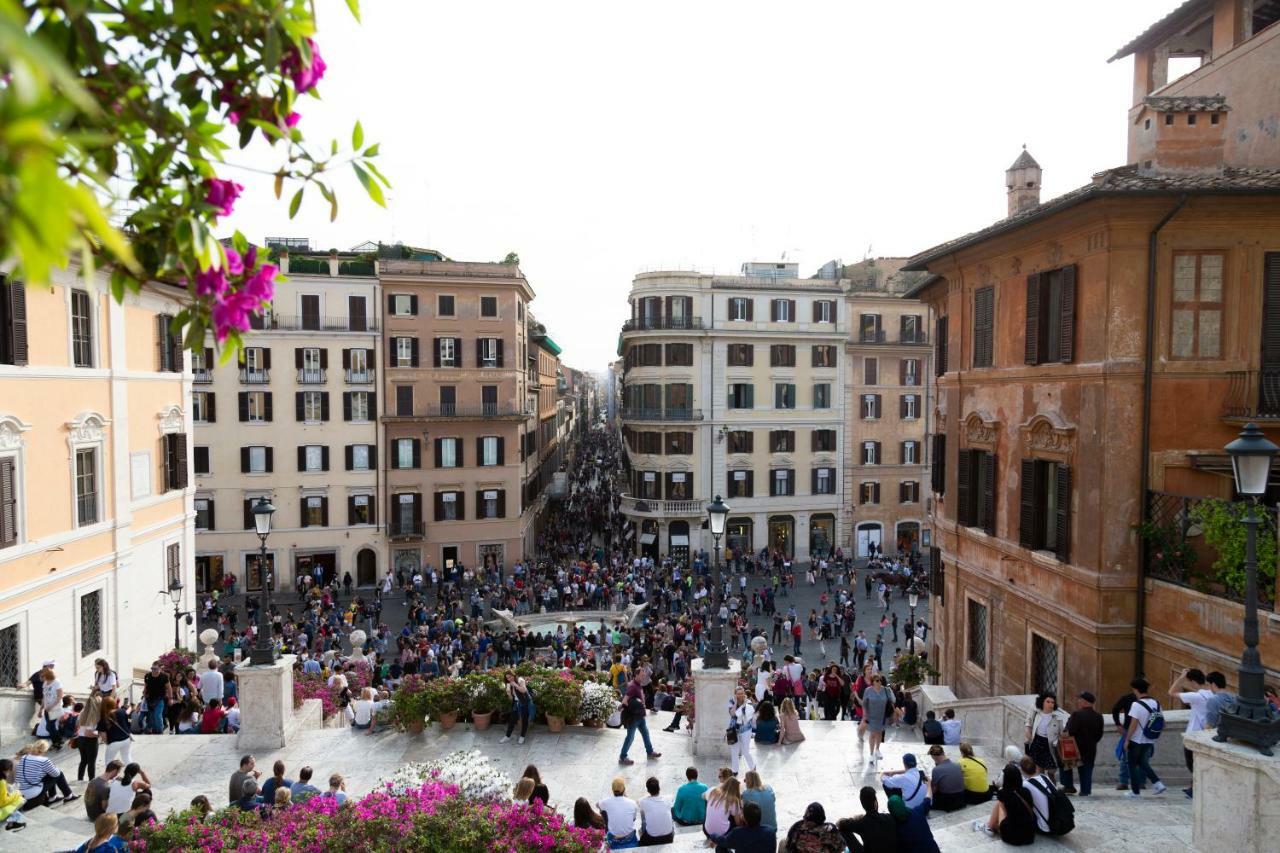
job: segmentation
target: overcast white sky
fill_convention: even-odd
[[[613,358],[633,274],[658,267],[735,273],[743,260],[797,259],[806,277],[828,259],[914,253],[1005,216],[1004,172],[1025,143],[1044,168],[1045,199],[1087,182],[1092,172],[1124,163],[1132,59],[1106,64],[1112,52],[1176,6],[1178,0],[1078,0],[1074,3],[1020,2],[649,2],[641,3],[364,0],[362,26],[351,20],[341,0],[319,0],[319,43],[328,65],[319,100],[302,99],[303,128],[311,140],[350,139],[350,125],[359,116],[368,141],[381,141],[380,167],[393,183],[387,211],[370,203],[353,179],[340,180],[340,216],[334,224],[317,194],[292,222],[271,193],[271,179],[227,167],[248,188],[229,223],[257,242],[270,236],[306,236],[321,250],[379,239],[434,247],[458,260],[497,260],[515,250],[537,295],[533,310],[563,348],[567,365],[598,370]],[[272,167],[271,152],[254,149],[229,155],[232,161]]]

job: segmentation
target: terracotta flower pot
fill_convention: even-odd
[[[548,730],[553,733],[562,731],[565,726],[565,719],[558,716],[547,714],[547,722]]]
[[[424,730],[424,720],[419,719],[409,721],[407,728],[410,733],[422,733]]]
[[[486,730],[490,727],[492,720],[492,712],[472,712],[472,722],[476,731],[482,731]]]
[[[458,710],[439,714],[439,721],[443,730],[447,730],[451,729],[456,725],[459,714]]]
[[[584,728],[585,727],[598,729],[604,727],[604,721],[597,719],[589,719],[583,721]]]

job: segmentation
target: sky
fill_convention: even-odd
[[[600,371],[614,358],[634,274],[658,268],[734,274],[746,260],[795,260],[806,277],[828,260],[911,254],[991,223],[1006,214],[1004,172],[1025,145],[1043,167],[1044,200],[1086,183],[1095,171],[1123,164],[1133,59],[1105,62],[1117,49],[1175,7],[1178,0],[1043,2],[770,2],[706,0],[646,3],[365,0],[359,25],[340,0],[318,0],[318,42],[328,67],[316,100],[301,99],[302,128],[310,141],[350,143],[351,125],[360,118],[367,142],[380,142],[379,167],[392,182],[386,211],[370,202],[348,171],[336,181],[341,207],[335,223],[316,192],[289,221],[289,190],[276,202],[269,178],[240,167],[275,168],[280,154],[260,144],[229,154],[223,173],[247,186],[230,224],[257,242],[268,236],[302,236],[322,251],[379,239],[435,248],[456,260],[497,261],[513,250],[537,295],[532,310],[562,348],[566,365]]]

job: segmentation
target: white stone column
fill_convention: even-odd
[[[1232,850],[1245,851],[1271,849],[1280,835],[1280,799],[1275,795],[1280,789],[1280,756],[1266,757],[1253,748],[1234,743],[1214,742],[1212,729],[1185,735],[1184,745],[1194,753],[1193,845],[1200,850]]]
[[[721,755],[727,759],[729,747],[724,738],[729,724],[728,707],[740,677],[741,662],[730,658],[728,670],[705,669],[701,658],[695,659],[692,665],[692,671],[695,681],[695,715],[693,737],[693,751],[696,756],[708,756]]]
[[[251,666],[246,662],[237,667],[236,672],[239,683],[238,699],[241,709],[241,728],[238,734],[237,747],[240,752],[279,749],[286,746],[286,736],[293,713],[293,665],[296,655],[284,655],[270,666]]]

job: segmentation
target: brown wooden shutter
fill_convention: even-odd
[[[881,500],[881,486],[879,481],[872,483],[872,503],[878,505]]]
[[[1040,305],[1043,273],[1032,273],[1026,277],[1026,304],[1024,350],[1024,363],[1033,365],[1040,363]]]
[[[957,480],[957,492],[958,496],[956,518],[958,523],[962,526],[974,526],[974,502],[975,493],[973,487],[973,455],[975,451],[968,449],[960,449],[958,453]]]
[[[170,363],[171,353],[168,343],[168,323],[171,318],[167,315],[161,314],[156,316],[157,336],[156,340],[157,352],[157,370],[161,372],[168,372],[171,368]],[[241,363],[243,366],[243,350],[241,350]]]
[[[1059,362],[1064,363],[1071,363],[1074,358],[1075,301],[1077,269],[1075,265],[1070,265],[1062,269],[1061,291],[1060,298],[1060,323],[1058,333],[1060,337],[1059,348]]]
[[[811,494],[814,495],[818,494],[818,469],[811,469]]]
[[[875,417],[878,418],[882,417],[882,394],[874,394],[874,407]]]
[[[746,321],[753,321],[754,307],[754,298],[746,298]]]
[[[995,505],[996,489],[996,458],[994,454],[982,452],[980,457],[981,461],[982,487],[982,511],[981,526],[988,535],[995,536],[996,526],[996,509]]]
[[[306,470],[306,446],[299,446],[296,448],[297,454],[297,469],[300,473]]]
[[[25,283],[9,279],[7,286],[7,297],[9,305],[8,317],[10,326],[12,364],[17,367],[29,364],[28,317],[25,296]],[[0,287],[4,282],[0,281]]]
[[[778,322],[779,306],[779,300],[773,299],[775,300],[770,300],[770,322]]]
[[[243,528],[246,530],[254,530],[256,527],[254,522],[253,503],[253,499],[243,499]]]
[[[864,384],[869,385],[876,385],[878,381],[878,360],[874,357],[868,357],[864,359]]]
[[[433,367],[441,367],[441,344],[442,338],[433,338]],[[391,353],[391,357],[394,358],[395,354],[394,349]]]
[[[931,473],[932,489],[935,493],[941,495],[945,493],[946,438],[946,434],[937,434],[933,436]]]
[[[821,307],[821,300],[815,300],[812,304],[812,322],[816,323],[820,321]]]
[[[321,401],[321,421],[326,422],[330,420],[330,396],[328,391],[320,393]],[[371,420],[374,419],[371,412]]]
[[[351,350],[346,348],[342,349],[342,364],[344,370],[349,370],[351,366]]]
[[[443,439],[439,438],[434,440],[434,467],[438,469],[443,467],[442,463],[443,457],[443,453],[442,449],[443,445]]]
[[[899,385],[907,385],[907,359],[899,359]]]
[[[353,455],[354,454],[353,445],[346,445],[344,448],[344,470],[349,471],[353,470],[353,466],[354,462]]]
[[[1036,544],[1037,508],[1037,465],[1034,459],[1025,458],[1021,460],[1020,489],[1019,546],[1033,550]]]
[[[264,410],[263,414],[265,422],[271,422],[273,419],[273,392],[268,391],[263,393]]]
[[[948,371],[948,349],[949,345],[948,332],[948,316],[938,317],[935,323],[935,376],[942,376]]]
[[[1054,520],[1056,527],[1056,555],[1061,562],[1069,562],[1070,556],[1070,542],[1071,528],[1070,523],[1071,501],[1071,475],[1070,468],[1065,465],[1058,465],[1056,473],[1056,481],[1053,485],[1056,491],[1056,516]]]
[[[14,459],[10,457],[0,458],[0,547],[13,546],[17,541],[17,488]]]
[[[302,370],[304,365],[304,348],[295,348],[295,369]]]
[[[185,489],[188,485],[188,439],[186,434],[177,434],[174,436],[175,442],[175,460],[176,464],[175,477],[175,487],[179,489]]]
[[[269,446],[265,448],[265,472],[270,473],[274,472],[273,457],[273,447]]]
[[[240,447],[241,469],[241,473],[248,473],[250,468],[250,447]]]
[[[327,497],[321,497],[321,526],[329,526],[329,501]]]

